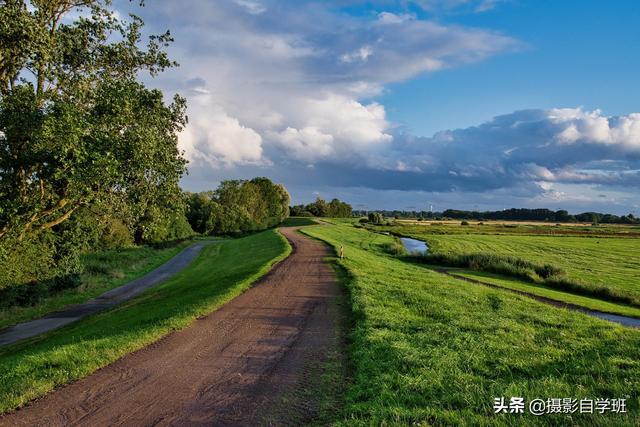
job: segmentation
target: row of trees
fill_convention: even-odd
[[[635,217],[631,214],[623,216],[593,212],[588,212],[572,215],[568,211],[564,210],[553,211],[548,209],[508,209],[500,211],[488,211],[484,212],[457,210],[447,210],[442,212],[442,216],[455,219],[494,220],[540,221],[557,222],[583,222],[600,223],[623,224],[640,224],[640,219]]]
[[[315,202],[305,205],[298,205],[290,207],[291,216],[304,216],[327,217],[341,218],[342,217],[352,217],[352,209],[351,205],[336,198],[327,203],[324,199],[318,197]]]
[[[191,227],[197,232],[205,234],[230,234],[265,229],[281,223],[289,214],[290,197],[284,186],[280,184],[275,184],[266,178],[255,178],[251,180],[235,180],[223,181],[216,190],[197,193],[188,194],[187,201],[188,207],[186,216]]]
[[[561,210],[555,211],[547,209],[528,209],[524,208],[520,209],[513,208],[499,211],[475,211],[457,210],[449,209],[442,212],[419,211],[383,210],[373,211],[381,214],[385,217],[392,218],[444,219],[477,220],[502,220],[525,221],[542,221],[558,223],[569,222],[582,222],[620,224],[640,224],[640,219],[631,214],[621,216],[592,212],[586,212],[578,214],[571,214],[565,210]],[[370,211],[359,210],[352,213],[356,216],[367,216]]]

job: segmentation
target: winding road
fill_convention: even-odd
[[[333,339],[337,326],[337,298],[340,291],[332,270],[324,258],[331,254],[326,245],[297,233],[297,228],[281,228],[282,232],[294,247],[294,252],[251,288],[218,310],[196,321],[187,328],[170,334],[154,344],[129,355],[85,378],[55,391],[21,409],[0,418],[0,426],[186,425],[228,426],[268,424],[275,419],[278,425],[303,425],[318,412],[317,403],[303,393],[297,399],[290,399],[291,392],[313,388],[311,371],[323,362],[335,343]],[[285,400],[296,404],[281,404]]]
[[[209,240],[196,243],[187,247],[164,264],[143,276],[124,285],[120,286],[84,303],[70,306],[63,310],[52,313],[44,317],[15,325],[0,331],[0,346],[8,345],[61,327],[135,297],[152,287],[157,285],[181,271],[191,263],[205,246],[222,240]]]

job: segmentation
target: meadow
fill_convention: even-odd
[[[9,346],[0,348],[0,413],[13,409],[62,385],[83,377],[112,362],[157,340],[174,330],[184,328],[199,316],[213,311],[245,290],[257,279],[268,272],[273,263],[286,257],[291,249],[285,238],[273,229],[240,238],[223,241],[207,246],[187,268],[171,278],[141,295],[114,308],[38,337]],[[250,247],[251,257],[245,256]]]
[[[504,257],[513,257],[540,265],[546,264],[563,271],[561,283],[549,283],[550,287],[555,287],[565,291],[608,299],[640,306],[640,237],[635,235],[637,227],[610,226],[606,227],[585,227],[571,226],[502,224],[472,225],[462,225],[458,224],[443,225],[395,225],[375,228],[385,231],[426,241],[429,245],[431,254],[447,257],[475,254],[486,254]]]
[[[438,273],[428,267],[388,253],[387,247],[394,244],[394,237],[371,232],[342,221],[332,225],[306,227],[302,232],[329,243],[335,250],[344,245],[345,259],[334,261],[347,290],[351,308],[352,326],[349,338],[350,378],[342,411],[336,414],[336,425],[360,426],[371,425],[561,425],[636,426],[640,420],[640,331],[626,328],[579,313],[557,308],[502,290],[470,285]],[[494,414],[494,397],[524,397],[526,401],[536,398],[627,398],[627,414],[550,414],[535,416],[528,414]]]

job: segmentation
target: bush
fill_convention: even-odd
[[[464,226],[468,226],[469,224],[469,222],[467,221],[461,221],[461,225]]]
[[[546,264],[542,266],[536,266],[535,269],[536,274],[543,279],[558,278],[562,277],[567,273],[562,269],[549,264]]]
[[[365,224],[370,222],[369,218],[360,218],[358,222],[361,224]]]
[[[21,238],[15,236],[5,239],[0,246],[0,307],[6,308],[16,305],[27,306],[36,304],[49,295],[79,286],[83,265],[80,258],[82,251],[95,244],[100,233],[94,220],[87,216],[79,215],[76,219],[72,219],[53,229],[25,236]]]
[[[117,218],[111,218],[107,220],[107,224],[100,240],[98,247],[101,249],[112,249],[133,246],[133,236],[130,229],[123,221]]]
[[[376,225],[380,225],[384,224],[384,217],[381,213],[377,212],[373,212],[369,213],[368,218],[369,222],[374,224]]]
[[[384,252],[396,256],[406,255],[407,253],[405,247],[399,239],[395,238],[393,242],[385,243],[381,245]]]

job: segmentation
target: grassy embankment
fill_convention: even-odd
[[[597,235],[593,229],[581,235],[557,235],[556,226],[526,226],[522,234],[518,234],[522,226],[504,228],[504,226],[465,226],[455,225],[441,226],[414,226],[401,225],[378,228],[394,233],[427,241],[430,247],[430,256],[435,262],[439,256],[445,261],[471,256],[500,259],[515,258],[541,266],[547,264],[566,273],[558,278],[552,277],[544,283],[547,288],[619,303],[626,303],[640,308],[640,238],[630,237],[628,227],[609,227],[604,235]],[[487,228],[495,229],[496,234],[488,234]],[[540,287],[532,286],[531,290],[535,293]],[[620,230],[616,235],[613,230]]]
[[[162,284],[148,291],[139,297],[124,303],[109,311],[98,314],[35,339],[0,349],[0,413],[20,406],[32,399],[51,391],[55,387],[83,377],[129,353],[141,348],[157,340],[171,331],[185,327],[200,315],[213,311],[240,293],[259,277],[266,273],[274,262],[287,256],[291,249],[284,237],[272,229],[249,236],[213,244],[205,248],[195,261],[187,268]],[[250,247],[251,257],[245,256]]]
[[[81,276],[81,285],[76,288],[66,290],[45,299],[41,302],[33,306],[16,306],[0,310],[0,329],[18,323],[40,317],[69,305],[82,303],[103,293],[144,275],[166,262],[187,246],[193,243],[193,240],[188,240],[169,247],[161,248],[154,248],[149,246],[126,248],[85,254],[82,258],[86,270]]]
[[[309,227],[303,232],[326,241],[335,248],[344,245],[346,258],[339,263],[352,275],[345,283],[349,289],[354,321],[350,350],[354,381],[349,386],[343,411],[336,416],[338,425],[570,425],[634,426],[640,422],[640,331],[628,329],[575,312],[556,308],[504,291],[478,286],[463,286],[459,281],[437,273],[421,265],[404,261],[386,253],[385,248],[394,238],[343,225]],[[627,398],[628,412],[624,414],[586,415],[551,414],[542,416],[494,414],[493,399],[500,396],[533,398]]]

